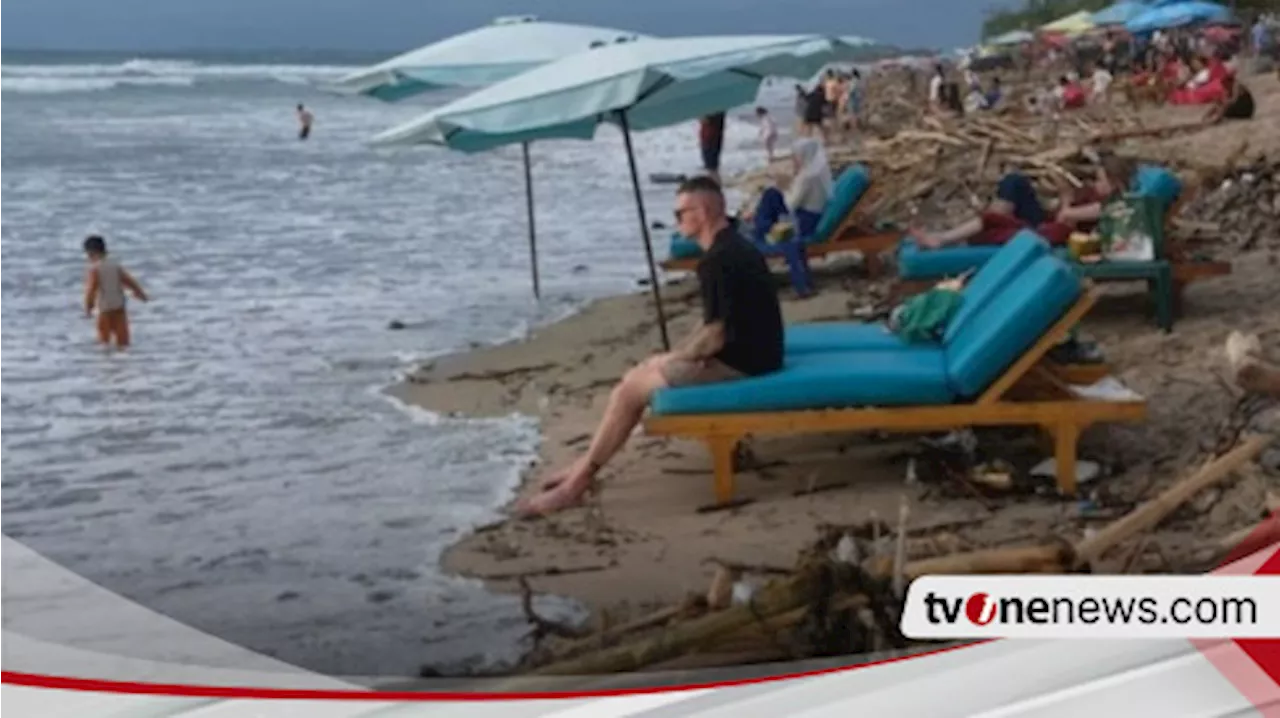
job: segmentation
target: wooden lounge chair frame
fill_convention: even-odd
[[[854,204],[828,239],[824,241],[805,244],[806,256],[810,259],[824,257],[831,254],[856,251],[863,254],[868,277],[876,278],[882,275],[885,269],[881,254],[894,249],[901,237],[901,231],[884,232],[875,230],[870,217],[864,208],[872,206],[871,197],[877,188],[873,180]],[[660,266],[666,271],[694,271],[700,257],[678,258],[664,260]],[[782,256],[769,256],[768,260],[773,263],[786,261]]]
[[[732,501],[734,490],[734,457],[737,444],[751,434],[798,434],[869,431],[920,432],[948,430],[976,426],[1038,426],[1053,440],[1058,486],[1062,494],[1073,495],[1076,491],[1077,442],[1081,433],[1091,424],[1143,420],[1146,416],[1146,401],[1110,401],[1081,399],[1072,392],[1068,384],[1091,383],[1106,375],[1106,367],[1066,367],[1047,360],[1046,356],[1088,312],[1097,300],[1097,291],[1088,282],[1079,300],[977,399],[970,403],[932,406],[835,409],[693,415],[661,415],[649,417],[644,424],[647,434],[701,439],[708,447],[713,461],[715,498],[721,506]]]

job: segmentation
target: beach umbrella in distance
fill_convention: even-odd
[[[670,348],[650,236],[632,146],[632,131],[653,129],[728,110],[754,101],[766,76],[808,79],[828,64],[863,60],[874,43],[860,38],[811,35],[784,36],[718,36],[644,40],[607,46],[559,59],[435,109],[414,120],[381,133],[371,141],[376,145],[435,144],[466,152],[479,152],[506,145],[549,139],[592,139],[601,123],[616,125],[622,132],[664,348]]]
[[[618,29],[540,21],[534,15],[497,18],[493,23],[396,56],[375,65],[351,73],[323,86],[331,92],[365,96],[388,102],[395,102],[433,91],[452,88],[478,88],[504,80],[567,55],[603,45],[636,40],[644,36]],[[529,150],[526,144],[522,149],[525,174],[531,270],[534,295],[540,297],[532,181]]]
[[[1040,28],[1040,32],[1068,35],[1076,35],[1084,33],[1093,28],[1092,14],[1088,11],[1082,10],[1065,16],[1046,24]]]
[[[1190,0],[1185,2],[1176,2],[1152,8],[1125,23],[1125,29],[1132,33],[1143,33],[1197,23],[1228,23],[1233,21],[1232,11],[1224,6],[1199,0]]]
[[[1034,34],[1025,30],[1013,30],[987,40],[986,44],[993,46],[1006,46],[1017,45],[1033,41],[1035,38]]]
[[[1152,6],[1140,2],[1122,1],[1107,7],[1093,14],[1091,20],[1095,26],[1122,25],[1137,16],[1149,10]]]

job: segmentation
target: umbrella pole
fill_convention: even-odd
[[[671,347],[668,334],[650,235],[641,192],[630,132],[625,111],[618,112],[620,128],[622,129],[638,216],[646,254],[651,289],[657,313],[659,327],[664,351],[670,351]]]
[[[540,289],[536,242],[536,234],[534,200],[529,144],[525,141],[522,145],[527,211],[528,233],[529,241],[530,261],[533,291],[536,299],[540,299]]]

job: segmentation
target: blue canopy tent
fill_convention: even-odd
[[[1126,0],[1116,3],[1093,14],[1091,18],[1095,26],[1122,25],[1141,14],[1150,10],[1153,6],[1139,2],[1131,2]]]
[[[1152,8],[1125,23],[1125,29],[1136,34],[1200,23],[1229,23],[1234,21],[1234,17],[1230,9],[1224,6],[1201,0],[1187,0],[1182,2],[1174,2]]]
[[[352,72],[323,87],[329,91],[370,97],[387,102],[396,102],[433,91],[452,88],[478,88],[501,81],[568,55],[609,44],[634,41],[646,37],[617,29],[540,21],[531,15],[499,18],[490,24],[399,55],[367,68]],[[528,143],[522,147],[525,182],[532,285],[535,297],[540,297],[533,190]]]
[[[371,141],[376,145],[437,144],[465,152],[480,152],[501,146],[545,139],[592,139],[602,124],[613,124],[622,132],[663,346],[670,349],[656,268],[633,149],[631,132],[668,126],[754,102],[765,77],[810,78],[829,64],[862,60],[872,43],[864,39],[803,35],[783,36],[698,37],[642,40],[578,53],[491,86],[378,135]]]

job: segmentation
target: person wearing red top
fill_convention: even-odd
[[[1101,215],[1103,204],[1129,186],[1137,170],[1136,163],[1131,159],[1107,154],[1102,160],[1093,185],[1072,190],[1064,187],[1059,210],[1052,214],[1045,209],[1028,178],[1018,173],[1010,173],[1000,180],[995,198],[985,211],[960,225],[939,233],[931,233],[919,228],[910,228],[910,233],[922,249],[932,249],[958,244],[981,245],[1004,245],[1023,229],[1031,229],[1055,246],[1065,245],[1074,230],[1091,231]]]

